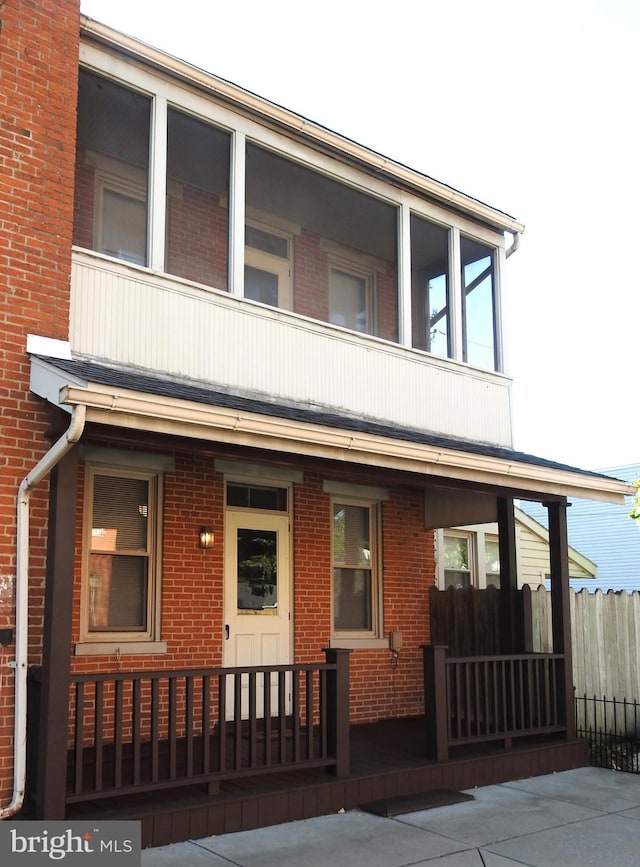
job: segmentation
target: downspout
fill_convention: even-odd
[[[77,405],[73,408],[70,424],[67,430],[42,458],[20,484],[17,497],[16,601],[16,658],[9,666],[15,669],[14,704],[14,779],[12,800],[6,807],[0,808],[0,819],[10,818],[19,811],[24,803],[26,775],[27,705],[28,620],[29,542],[30,501],[32,490],[71,449],[83,434],[86,418],[86,405]]]

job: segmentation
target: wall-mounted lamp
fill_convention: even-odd
[[[204,526],[200,528],[199,535],[199,547],[203,549],[209,549],[214,547],[214,532],[212,526]]]

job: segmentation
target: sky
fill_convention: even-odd
[[[81,0],[82,13],[232,82],[514,216],[526,226],[519,250],[506,262],[507,372],[514,377],[513,398],[514,448],[585,469],[610,468],[640,462],[640,272],[632,265],[640,250],[640,5],[636,0],[399,0],[390,3],[326,0],[312,5],[289,0],[219,2],[214,0]]]

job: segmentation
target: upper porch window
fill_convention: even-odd
[[[259,299],[309,317],[394,341],[398,339],[396,230],[398,209],[249,142],[246,151],[246,197],[247,235],[251,234],[251,221],[256,218],[277,237],[285,227],[289,229],[290,245],[286,252],[291,291],[283,291],[281,283],[289,287],[289,280],[279,271],[277,253],[271,267],[264,263],[260,275],[265,287]],[[245,281],[250,277],[252,287],[256,279],[255,269],[248,272],[246,260]]]

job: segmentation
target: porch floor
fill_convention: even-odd
[[[142,847],[158,846],[190,839],[250,829],[352,809],[368,802],[442,789],[459,790],[585,766],[588,762],[586,742],[547,737],[520,743],[507,750],[498,743],[456,749],[446,763],[425,759],[424,717],[383,721],[368,725],[352,726],[350,730],[351,770],[348,776],[336,777],[320,769],[269,774],[221,782],[219,794],[207,794],[203,786],[164,790],[68,805],[67,818],[134,819],[142,821]]]

